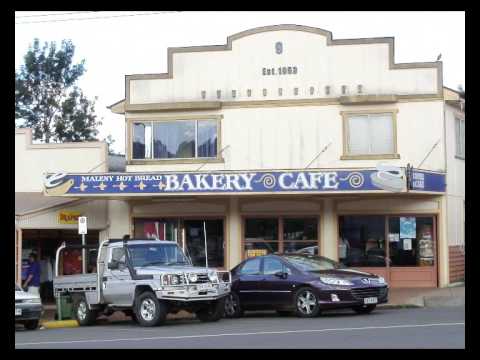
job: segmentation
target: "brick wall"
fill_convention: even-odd
[[[449,246],[449,257],[450,283],[465,279],[464,278],[465,270],[465,258],[464,253],[461,246]]]

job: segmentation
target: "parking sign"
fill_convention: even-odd
[[[78,226],[79,234],[87,234],[87,217],[83,216],[82,216],[78,218]]]

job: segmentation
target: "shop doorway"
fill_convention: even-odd
[[[206,266],[208,261],[208,267],[215,267],[219,268],[224,267],[224,252],[225,248],[224,243],[224,227],[223,220],[219,219],[210,219],[206,220],[184,220],[186,247],[194,265],[197,266]],[[205,230],[206,230],[206,250],[205,247]],[[206,253],[208,257],[206,258]]]
[[[28,269],[28,257],[31,253],[35,253],[40,264],[41,273],[40,295],[43,304],[54,304],[53,289],[53,280],[55,269],[55,261],[56,251],[60,245],[64,242],[68,244],[81,244],[81,237],[76,230],[40,229],[24,229],[22,232],[22,275],[21,273],[22,285],[26,278],[26,273]],[[64,251],[60,264],[60,274],[74,274],[82,272],[82,267],[81,250]],[[92,249],[87,252],[87,271],[93,272],[96,262],[96,250]],[[86,239],[86,243],[94,245],[99,243],[99,230],[89,230]]]

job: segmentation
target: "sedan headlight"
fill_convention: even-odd
[[[326,284],[331,285],[333,285],[350,286],[354,284],[348,280],[341,279],[337,278],[321,277],[320,276],[320,281]]]
[[[41,304],[41,299],[39,298],[35,298],[31,299],[26,299],[22,302],[26,303],[37,304]]]
[[[216,271],[211,271],[208,273],[208,277],[211,282],[218,282],[218,275]]]
[[[384,284],[386,283],[384,278],[380,276],[377,278],[378,283],[380,284]]]

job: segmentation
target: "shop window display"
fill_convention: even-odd
[[[266,218],[262,219],[245,219],[245,257],[259,256],[277,252],[279,251],[279,242],[278,219],[274,218]]]
[[[434,266],[434,260],[433,223],[433,217],[389,217],[389,249],[391,262],[391,266]]]
[[[251,218],[245,220],[245,243],[244,245],[245,257],[251,257],[269,254],[278,252],[289,253],[301,251],[308,249],[318,248],[318,237],[317,230],[318,222],[317,218]],[[284,231],[279,231],[281,225]]]
[[[205,266],[205,249],[204,226],[204,220],[186,220],[178,218],[164,219],[148,219],[136,218],[134,221],[134,232],[135,238],[157,239],[177,242],[189,255],[192,261],[194,266]],[[208,265],[214,267],[224,267],[224,245],[223,220],[217,219],[205,220],[207,235]],[[183,243],[182,234],[182,229],[184,230],[185,238],[185,244]]]
[[[284,253],[288,253],[300,251],[314,247],[317,245],[317,218],[285,218],[283,221],[283,241]]]
[[[344,265],[351,267],[385,267],[387,261],[385,247],[385,216],[339,216],[340,236],[338,249],[339,259]]]

